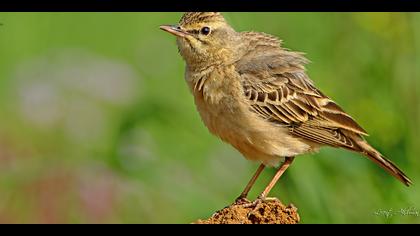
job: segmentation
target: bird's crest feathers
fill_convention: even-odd
[[[182,17],[180,20],[179,24],[184,26],[187,25],[192,25],[197,23],[201,23],[214,22],[220,21],[224,22],[225,20],[221,13],[219,12],[186,12]]]

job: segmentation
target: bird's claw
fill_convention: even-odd
[[[248,216],[252,215],[253,214],[258,210],[260,205],[264,202],[277,201],[279,201],[279,199],[272,197],[258,197],[257,199],[252,202],[244,204],[243,207],[246,208],[253,208],[251,209],[253,210],[249,211]]]
[[[235,199],[235,204],[238,205],[249,204],[250,202],[247,198],[243,196],[239,196],[239,197]]]
[[[264,201],[265,201],[265,199],[259,198],[258,198],[252,202],[247,201],[249,202],[246,203],[242,205],[244,206],[242,207],[247,208],[253,207],[254,209]]]

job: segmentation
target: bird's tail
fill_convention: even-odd
[[[358,146],[361,148],[361,152],[384,169],[403,183],[407,186],[408,186],[413,183],[412,182],[395,164],[386,158],[380,153],[366,142],[367,141],[361,139],[361,140],[357,141]]]

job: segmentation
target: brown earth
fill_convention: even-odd
[[[297,212],[297,208],[292,205],[285,206],[277,199],[270,200],[268,201],[264,201],[256,205],[252,205],[250,201],[244,200],[238,203],[234,203],[214,213],[209,219],[203,220],[198,220],[193,224],[296,224],[301,220]]]

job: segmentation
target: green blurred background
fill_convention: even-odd
[[[158,25],[177,22],[183,13],[0,13],[0,223],[187,223],[204,218],[234,201],[256,169],[259,164],[246,161],[239,153],[210,134],[201,122],[183,78],[184,65],[172,36],[159,30]],[[420,223],[420,195],[420,140],[418,136],[420,132],[420,14],[410,13],[225,13],[227,20],[238,30],[263,31],[280,37],[287,48],[305,52],[312,62],[308,67],[308,73],[320,89],[333,98],[370,133],[369,141],[397,164],[413,179],[414,186],[407,188],[365,158],[347,151],[324,148],[318,154],[300,156],[270,194],[298,207],[303,223]],[[254,199],[276,171],[271,169],[263,174],[250,194]],[[394,214],[387,217],[385,212]]]

